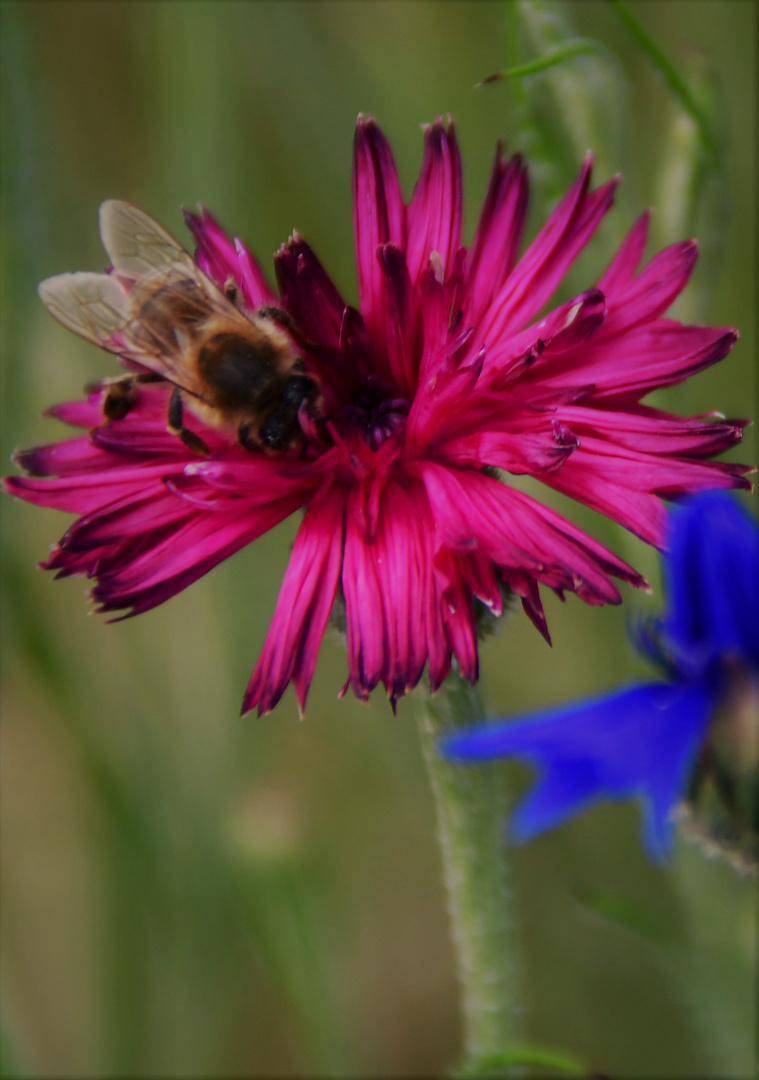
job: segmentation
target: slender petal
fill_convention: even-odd
[[[381,375],[390,374],[385,356],[385,283],[376,258],[381,245],[392,243],[402,250],[406,248],[406,211],[402,198],[400,185],[389,145],[372,118],[359,117],[354,145],[353,183],[354,201],[354,228],[359,295],[362,314],[375,346],[375,362]]]
[[[243,713],[257,707],[260,716],[274,708],[291,680],[294,684],[300,709],[304,708],[319,649],[336,593],[340,571],[344,499],[339,490],[311,504],[298,532],[264,648],[247,690],[243,704]],[[324,542],[325,535],[330,538],[329,544]]]
[[[202,270],[222,285],[230,278],[241,292],[249,308],[255,308],[275,302],[276,298],[255,258],[239,240],[231,241],[217,222],[205,208],[201,208],[200,216],[185,210],[185,220],[195,236],[197,245],[196,260]]]
[[[593,192],[588,191],[592,168],[592,159],[588,158],[579,177],[513,271],[483,317],[482,332],[486,340],[499,338],[504,334],[512,333],[531,319],[551,296],[579,251],[583,248],[612,204],[616,179]]]
[[[610,314],[601,337],[612,337],[658,317],[667,310],[684,289],[694,268],[698,253],[696,241],[685,241],[671,246],[654,257],[639,275],[633,278],[624,286],[607,295],[610,307]]]
[[[473,322],[477,322],[514,267],[526,217],[528,198],[527,172],[518,154],[507,164],[502,154],[502,142],[499,141],[489,184],[472,248],[469,266],[468,290],[473,301],[467,317]]]
[[[452,268],[453,258],[461,243],[462,203],[461,164],[452,121],[446,127],[439,118],[425,130],[425,150],[421,173],[408,209],[407,259],[411,282],[415,282],[434,251],[439,255],[446,277]]]
[[[275,257],[276,272],[283,304],[293,317],[306,338],[321,345],[335,348],[339,346],[340,332],[346,305],[332,281],[311,249],[299,236],[295,235],[286,244],[282,246]]]

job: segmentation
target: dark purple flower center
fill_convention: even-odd
[[[411,406],[410,400],[398,396],[396,389],[382,380],[372,377],[362,380],[352,403],[345,408],[342,415],[348,423],[357,428],[370,448],[375,451],[404,423]]]

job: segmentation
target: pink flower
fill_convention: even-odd
[[[662,316],[686,284],[697,256],[694,241],[672,245],[637,272],[646,240],[647,214],[639,219],[595,287],[541,315],[566,272],[611,206],[616,180],[590,190],[592,159],[586,159],[578,178],[519,260],[528,193],[526,169],[518,155],[506,162],[500,144],[472,247],[461,246],[462,179],[453,125],[437,121],[426,130],[422,171],[410,203],[405,205],[390,148],[374,120],[359,118],[353,155],[354,222],[360,312],[347,305],[307,244],[295,235],[275,255],[278,297],[243,243],[229,239],[209,214],[186,216],[198,244],[196,264],[221,286],[232,279],[249,309],[275,304],[288,314],[323,397],[322,415],[299,414],[307,438],[303,451],[255,452],[185,409],[185,423],[208,445],[208,455],[196,453],[165,428],[169,382],[142,385],[136,405],[123,419],[105,420],[101,393],[50,409],[51,414],[86,431],[75,439],[19,453],[15,460],[33,476],[6,480],[6,489],[26,500],[79,514],[45,565],[62,576],[81,573],[97,580],[91,592],[99,611],[136,614],[157,606],[301,507],[305,509],[267,639],[244,699],[243,710],[271,711],[291,680],[303,709],[323,634],[337,599],[345,605],[349,684],[362,700],[382,681],[392,702],[417,684],[427,663],[432,688],[437,690],[455,658],[464,677],[474,682],[478,673],[475,600],[500,615],[503,584],[517,594],[531,619],[548,639],[538,585],[596,604],[621,602],[613,577],[641,587],[646,582],[634,569],[555,511],[507,483],[509,474],[527,474],[601,512],[656,546],[664,546],[666,499],[708,488],[749,487],[744,466],[705,460],[739,441],[745,421],[726,421],[711,415],[682,419],[640,403],[648,392],[683,380],[726,356],[738,336],[735,330],[682,325]]]

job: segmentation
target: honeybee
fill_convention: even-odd
[[[137,371],[94,384],[105,391],[102,407],[107,420],[123,419],[137,401],[140,383],[166,381],[173,386],[167,408],[167,428],[195,452],[208,454],[207,444],[184,424],[185,405],[208,426],[235,432],[240,445],[252,451],[283,451],[304,444],[299,415],[304,409],[317,419],[324,405],[319,384],[306,370],[303,343],[285,312],[275,306],[243,311],[235,285],[230,281],[223,290],[201,271],[189,253],[151,217],[125,201],[107,200],[100,207],[100,235],[113,268],[110,273],[70,272],[46,279],[39,286],[39,296],[55,318],[78,335],[114,353]]]

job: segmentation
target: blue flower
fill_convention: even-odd
[[[674,814],[718,707],[739,671],[756,681],[759,677],[759,528],[735,500],[722,492],[708,492],[689,498],[671,512],[665,568],[665,616],[638,635],[637,645],[659,666],[664,681],[633,684],[592,699],[558,707],[515,720],[486,722],[445,738],[440,747],[445,758],[472,763],[510,755],[537,767],[540,779],[512,817],[510,835],[518,843],[559,824],[598,800],[640,797],[644,810],[644,843],[651,858],[662,859],[672,845]]]

